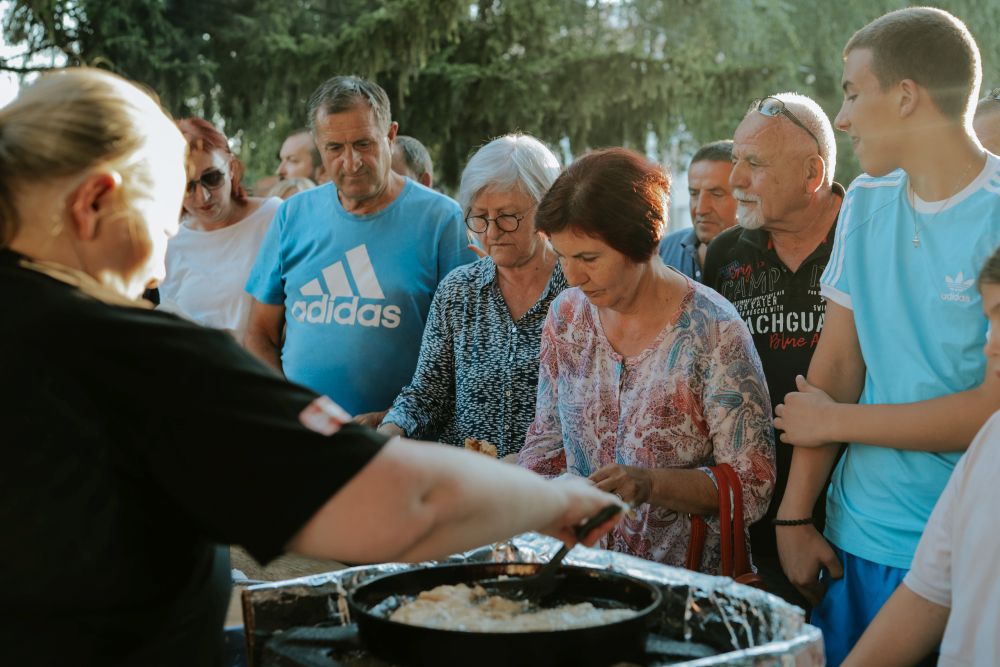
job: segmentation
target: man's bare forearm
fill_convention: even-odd
[[[836,461],[839,445],[832,445],[813,449],[796,448],[793,455],[786,487],[777,515],[778,519],[801,519],[811,517],[816,502],[823,489]]]

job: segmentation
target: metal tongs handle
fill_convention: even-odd
[[[488,592],[537,603],[555,589],[557,583],[556,574],[560,567],[561,562],[572,548],[564,542],[559,551],[534,574],[526,577],[484,581],[480,583]],[[602,510],[574,528],[574,533],[578,541],[582,541],[593,530],[624,510],[622,505],[615,504],[606,506]]]
[[[588,534],[598,527],[618,514],[624,512],[627,508],[621,505],[615,504],[607,506],[581,524],[577,525],[573,530],[578,542],[582,541]],[[565,556],[572,548],[563,543],[562,547],[542,569],[539,573],[539,577],[545,569],[555,563],[555,569],[558,569],[559,564]]]

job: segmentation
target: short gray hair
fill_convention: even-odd
[[[816,138],[819,146],[819,154],[825,164],[825,184],[832,187],[837,157],[837,148],[833,128],[828,117],[819,104],[809,97],[793,92],[785,92],[769,96],[781,100],[797,119],[811,131]],[[747,116],[756,111],[752,109],[748,111]]]
[[[734,142],[731,139],[714,141],[703,145],[696,151],[689,164],[693,165],[698,162],[704,161],[725,162],[731,162]]]
[[[479,149],[468,162],[463,172],[458,193],[458,201],[464,213],[469,212],[473,200],[481,193],[487,191],[505,192],[517,189],[533,199],[535,203],[539,202],[559,175],[561,168],[558,160],[552,151],[536,138],[526,134],[512,133],[494,139]]]
[[[321,110],[328,115],[347,112],[364,102],[371,109],[379,126],[387,132],[391,124],[391,112],[389,99],[384,89],[377,84],[357,76],[334,76],[318,87],[310,98],[308,107],[309,115],[308,122],[309,128],[314,134],[317,113]]]
[[[424,145],[418,140],[410,136],[404,135],[396,135],[395,142],[399,147],[408,169],[418,178],[425,173],[433,177],[433,164],[429,153]]]

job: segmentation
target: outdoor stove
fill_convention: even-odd
[[[617,663],[621,666],[702,665],[784,665],[800,667],[825,664],[820,631],[804,622],[803,611],[768,593],[736,584],[729,579],[699,574],[608,551],[578,547],[565,559],[567,564],[617,571],[658,585],[665,598],[646,645],[647,657],[637,662]],[[403,563],[359,567],[286,581],[255,585],[244,590],[242,595],[249,667],[394,667],[366,652],[359,642],[356,626],[350,622],[346,600],[348,591],[371,578],[415,567]],[[457,555],[443,562],[545,561],[559,546],[557,540],[531,533],[517,537],[513,541]]]
[[[370,655],[360,644],[356,624],[349,625],[294,628],[269,641],[263,651],[263,664],[273,667],[395,667],[390,664]],[[655,667],[681,664],[694,660],[717,655],[719,651],[709,645],[673,640],[661,635],[651,635],[647,641],[647,656],[641,661],[616,663],[621,667]]]

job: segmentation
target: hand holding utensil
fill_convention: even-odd
[[[543,599],[554,591],[558,583],[556,576],[563,560],[572,548],[564,542],[560,549],[549,562],[545,564],[534,574],[528,576],[486,580],[477,583],[490,594],[517,600],[523,600],[536,605]],[[626,509],[623,505],[613,504],[607,506],[583,523],[573,529],[578,541],[582,541],[589,533]]]

